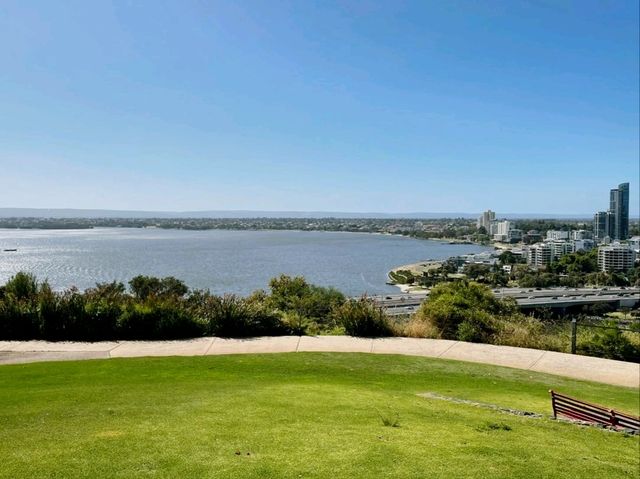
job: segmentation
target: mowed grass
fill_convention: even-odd
[[[638,390],[576,381],[518,370],[467,363],[411,357],[356,354],[292,353],[288,354],[106,360],[0,366],[0,478],[126,478],[143,477],[176,478],[513,478],[637,478],[640,471],[639,437],[550,420],[549,388],[636,414],[639,408]],[[546,414],[544,419],[524,418],[468,405],[418,397],[422,391]],[[384,426],[381,418],[398,419],[399,427]]]

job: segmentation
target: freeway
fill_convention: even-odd
[[[622,287],[606,287],[602,288],[500,288],[492,290],[497,298],[514,298],[521,309],[526,309],[543,307],[564,308],[581,305],[591,305],[599,303],[613,303],[620,307],[635,307],[640,301],[640,288]],[[411,315],[428,296],[429,291],[423,293],[397,294],[382,296],[374,296],[373,299],[391,315]]]

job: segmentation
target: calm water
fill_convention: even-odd
[[[387,272],[393,267],[428,259],[441,259],[460,254],[487,251],[485,247],[473,245],[449,245],[434,241],[417,240],[403,237],[360,233],[275,231],[229,231],[217,230],[201,231],[102,228],[89,230],[0,230],[0,285],[19,270],[32,272],[40,279],[47,278],[54,288],[60,289],[74,285],[81,289],[94,286],[96,282],[127,281],[137,274],[160,276],[175,276],[195,288],[207,288],[216,293],[247,294],[256,289],[266,288],[270,278],[280,274],[302,275],[315,284],[335,287],[349,295],[390,293],[399,292],[397,288],[385,284]],[[18,248],[17,252],[4,252],[4,248]]]

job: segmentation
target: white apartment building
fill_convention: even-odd
[[[573,240],[578,240],[593,239],[593,233],[590,231],[582,229],[583,230],[575,230],[570,232],[570,239]]]
[[[549,244],[552,250],[553,260],[557,260],[562,256],[574,252],[574,247],[573,243],[568,241],[557,240],[555,241],[548,241],[545,243]]]
[[[529,247],[527,254],[527,263],[534,267],[540,267],[548,265],[552,262],[553,258],[553,251],[551,246],[547,243],[540,243]]]
[[[568,240],[569,238],[569,232],[567,231],[554,230],[551,230],[547,231],[547,240]]]
[[[615,272],[626,271],[634,266],[636,255],[635,251],[628,245],[622,245],[618,243],[616,243],[606,246],[602,246],[598,248],[598,266],[601,272]]]
[[[548,241],[530,246],[527,253],[527,263],[535,267],[539,267],[547,265],[565,255],[574,252],[574,242],[557,240],[555,241]]]
[[[595,241],[591,239],[576,239],[572,241],[573,245],[573,252],[582,251],[589,251],[595,247]]]
[[[492,226],[492,231],[493,237],[495,241],[505,242],[508,241],[509,236],[509,232],[511,229],[511,222],[507,220],[502,221],[493,222],[491,226]]]

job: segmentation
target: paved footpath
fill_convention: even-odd
[[[212,337],[173,341],[130,341],[85,343],[79,342],[0,341],[0,364],[9,364],[47,361],[158,356],[191,356],[233,354],[299,352],[359,352],[379,354],[394,354],[429,357],[482,363],[553,374],[573,378],[636,388],[640,387],[640,364],[540,350],[445,340],[406,338],[382,338],[372,339],[343,336],[283,336],[240,339],[231,339]]]

